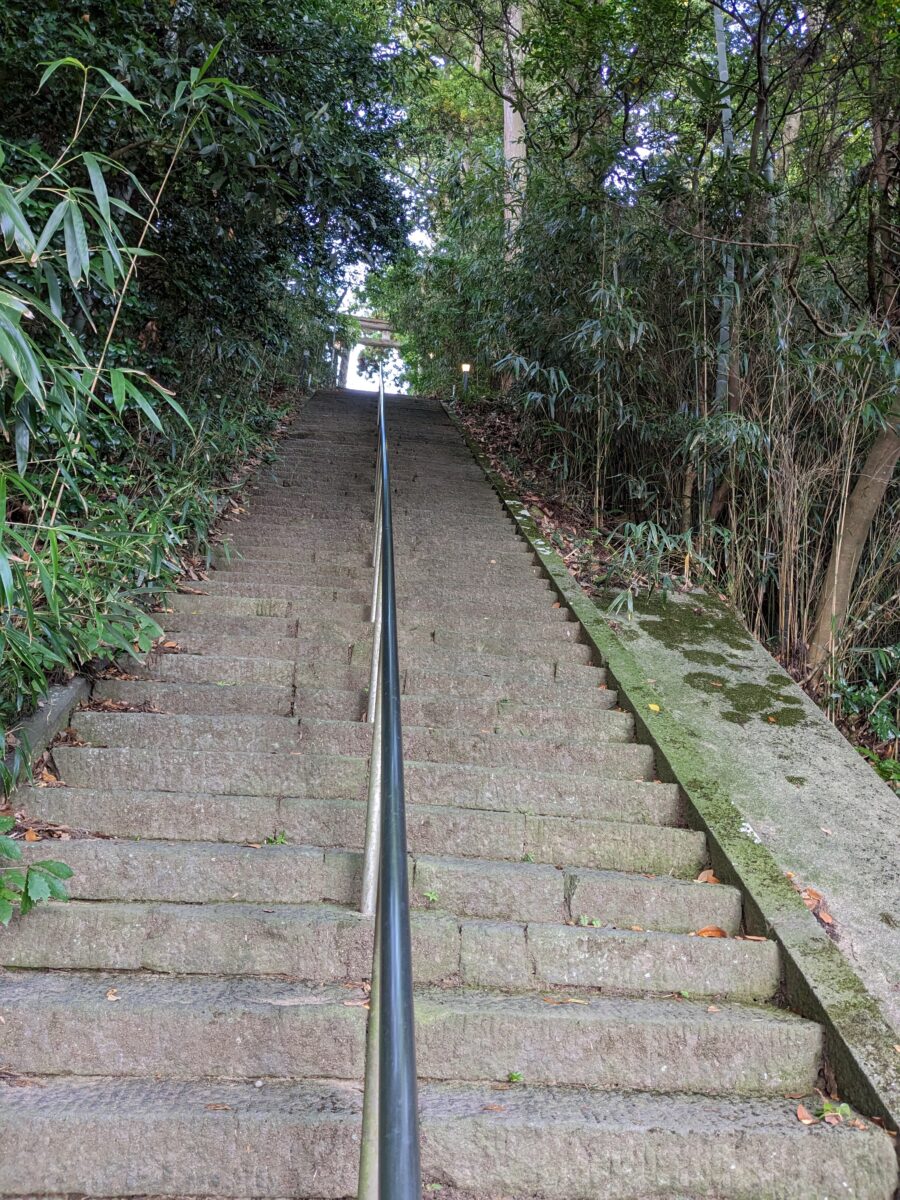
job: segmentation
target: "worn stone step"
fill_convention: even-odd
[[[861,1200],[891,1200],[897,1164],[889,1138],[873,1125],[805,1126],[795,1119],[796,1100],[595,1092],[568,1088],[427,1083],[419,1090],[424,1181],[474,1196],[558,1197],[562,1200],[646,1200],[650,1196],[740,1200],[824,1200],[842,1195]],[[62,1077],[32,1088],[3,1084],[0,1111],[7,1149],[0,1167],[0,1194],[75,1194],[87,1198],[119,1196],[306,1198],[326,1200],[355,1194],[362,1100],[358,1084],[337,1082],[194,1082]]]
[[[47,1075],[102,1075],[112,1057],[120,1075],[178,1079],[325,1078],[359,1080],[363,1072],[367,994],[362,989],[328,985],[314,987],[269,979],[177,978],[157,975],[30,971],[9,974],[0,992],[5,1039],[4,1066],[7,1071]],[[424,988],[415,996],[417,1069],[420,1079],[505,1082],[512,1069],[531,1084],[560,1084],[613,1089],[773,1096],[811,1091],[822,1063],[821,1027],[775,1008],[723,1003],[712,1011],[702,1002],[583,995],[579,997],[519,995]]]
[[[400,662],[404,693],[445,691],[452,696],[493,695],[498,701],[527,699],[550,700],[565,696],[572,702],[602,706],[603,673],[593,666],[561,662],[556,659],[521,658],[481,654],[434,645],[421,644],[405,647]],[[224,655],[154,654],[146,666],[128,662],[125,674],[148,677],[162,681],[229,682],[256,683],[270,679],[277,684],[296,684],[299,688],[320,686],[356,689],[368,686],[372,647],[365,641],[337,653],[334,645],[323,644],[324,657],[318,660],[308,649],[302,660],[250,654],[246,640],[242,646],[234,646],[244,654]]]
[[[143,780],[134,789],[119,784],[109,788],[33,786],[18,790],[21,805],[29,814],[66,827],[117,836],[245,841],[259,841],[285,831],[291,840],[318,845],[361,846],[365,812],[364,800],[313,798],[215,793],[195,789],[188,793],[143,791]],[[501,792],[480,796],[478,787],[469,787],[448,795],[446,803],[429,803],[426,791],[407,807],[407,824],[411,849],[427,853],[464,854],[499,854],[502,858],[524,854],[524,818],[546,809],[553,815],[577,815],[579,819],[636,824],[684,825],[684,802],[675,786],[625,781],[609,781],[587,793],[549,792],[541,799],[511,800]],[[527,814],[521,805],[530,804]]]
[[[457,822],[456,854],[470,854],[469,858],[446,857],[452,851],[431,838],[432,845],[418,846],[421,813],[413,809],[411,824],[411,898],[414,906],[432,908],[459,916],[523,922],[599,921],[598,927],[655,929],[670,932],[692,932],[714,923],[733,935],[741,922],[739,895],[730,888],[673,885],[668,874],[657,884],[651,877],[619,871],[546,866],[530,848],[528,819],[490,815],[492,822],[474,822],[489,836],[480,843]],[[305,904],[326,901],[357,907],[360,898],[364,813],[343,813],[359,819],[352,834],[334,824],[340,810],[332,809],[330,826],[320,819],[321,838],[313,844],[234,844],[187,840],[82,838],[66,842],[62,854],[75,873],[68,888],[72,897],[82,900],[155,901],[192,904],[216,903]],[[47,848],[43,842],[23,847],[25,862],[46,857]],[[277,838],[288,838],[288,829],[279,829]],[[473,856],[490,852],[490,859]]]
[[[455,700],[446,696],[404,695],[400,700],[404,728],[414,725],[446,729],[488,730],[524,736],[533,734],[538,737],[570,737],[583,740],[601,736],[607,725],[608,710],[617,704],[617,692],[610,690],[602,692],[605,702],[588,708],[571,705],[546,705],[484,700]],[[365,716],[367,695],[364,690],[344,691],[337,689],[298,689],[294,699],[294,710],[298,716],[334,720],[362,720]]]
[[[335,586],[234,578],[225,573],[222,577],[216,576],[205,580],[195,589],[178,595],[178,604],[172,606],[183,612],[202,612],[203,606],[199,598],[204,595],[214,598],[235,597],[257,603],[268,600],[295,601],[289,615],[298,615],[302,606],[312,609],[334,605],[360,607],[370,605],[372,589],[353,580]],[[397,585],[397,609],[408,617],[413,609],[436,613],[438,606],[452,608],[467,604],[487,618],[508,611],[521,612],[521,598],[497,597],[495,589],[471,584],[449,585],[444,578]],[[523,582],[523,591],[532,596],[535,612],[562,612],[562,621],[567,620],[564,610],[552,610],[553,596],[550,590],[538,580]],[[256,609],[259,615],[286,615],[276,610],[269,612]],[[186,595],[198,604],[194,609],[182,599]],[[212,607],[209,599],[205,605]]]
[[[549,619],[573,623],[569,611],[561,606],[546,581],[528,576],[527,572],[508,584],[506,589],[500,590],[493,584],[475,586],[460,579],[459,586],[445,573],[428,577],[419,574],[415,579],[398,580],[398,616],[405,619],[430,620],[439,623],[453,613],[465,610],[481,624],[511,616],[522,627],[533,627]],[[332,588],[338,593],[337,604],[344,605],[343,593],[372,595],[372,571],[365,579],[331,572],[329,577],[315,576],[315,565],[311,571],[298,572],[289,568],[265,574],[266,581],[309,584],[328,590]],[[209,582],[225,582],[240,586],[250,598],[256,598],[255,592],[260,573],[257,567],[212,571]],[[407,612],[401,600],[409,596],[411,587],[416,606],[412,613]],[[351,610],[370,609],[368,600],[361,605],[357,601],[345,605],[349,617]]]
[[[670,933],[693,933],[711,925],[731,935],[738,934],[741,921],[741,899],[736,889],[679,880],[667,875],[652,875],[579,867],[556,868],[536,863],[448,857],[450,850],[416,855],[412,878],[413,901],[464,917],[526,922],[576,922],[579,927],[653,930]]]
[[[490,568],[505,569],[534,568],[538,565],[536,556],[526,542],[510,541],[487,548],[472,547],[467,554],[465,550],[432,552],[425,548],[408,552],[395,565],[398,574],[420,568],[422,572],[439,570],[443,564],[449,572],[463,571],[468,575],[485,572]],[[247,546],[246,551],[239,551],[226,536],[214,552],[214,562],[240,561],[240,556],[260,562],[307,564],[337,568],[344,567],[372,569],[372,544],[348,545],[328,541],[324,546],[296,545],[289,547],[261,543]]]
[[[151,680],[100,679],[94,684],[91,705],[100,706],[109,701],[131,707],[150,705],[161,713],[226,714],[253,712],[262,715],[291,716],[291,708],[298,717],[359,721],[365,718],[368,696],[363,688],[350,691],[320,688],[298,689],[295,695],[288,687],[272,688],[265,685],[233,685],[164,683]],[[400,699],[404,730],[413,725],[444,729],[484,730],[518,736],[561,737],[583,740],[602,737],[608,725],[608,709],[616,705],[617,693],[611,690],[602,692],[605,703],[596,702],[591,708],[482,700],[455,700],[439,696],[405,695]]]
[[[490,697],[498,702],[568,703],[597,708],[608,707],[602,669],[574,667],[531,660],[527,663],[477,656],[443,654],[435,649],[425,656],[407,651],[401,663],[403,694],[433,694],[439,690],[454,698]],[[276,686],[321,687],[358,690],[368,686],[369,672],[364,645],[354,664],[332,658],[323,663],[297,663],[292,659],[173,654],[153,655],[151,666],[128,663],[122,675],[164,682],[224,686],[272,682]]]
[[[516,585],[529,578],[546,582],[546,578],[538,565],[528,560],[527,556],[517,554],[513,561],[492,559],[483,554],[479,557],[449,561],[446,557],[428,558],[420,555],[395,565],[397,582],[413,582],[437,575],[448,578],[461,577],[470,581],[473,574],[494,585],[497,594],[503,594],[503,589]],[[216,551],[209,568],[228,576],[256,575],[262,577],[295,574],[319,583],[337,582],[348,579],[361,579],[371,584],[373,569],[370,553],[360,553],[357,561],[348,559],[342,563],[331,564],[321,559],[298,557],[294,559],[258,558],[251,554],[227,557]]]
[[[495,845],[469,842],[469,855],[488,850],[492,858],[447,858],[447,849],[433,844],[423,854],[415,844],[418,810],[413,810],[410,871],[412,904],[468,917],[524,922],[597,921],[597,927],[654,929],[670,932],[692,932],[714,922],[733,935],[740,928],[740,901],[734,889],[678,885],[667,876],[654,877],[607,870],[559,868],[521,860],[529,848],[526,820],[496,821]],[[321,840],[315,845],[267,844],[220,844],[191,840],[79,838],[64,845],[65,860],[75,873],[69,887],[72,897],[82,900],[156,901],[193,904],[225,902],[295,904],[334,902],[356,908],[359,902],[362,860],[358,849],[344,849],[348,844],[361,848],[364,826],[360,822],[353,837],[335,826],[336,809],[329,825],[321,821]],[[25,862],[47,856],[46,844],[23,846]],[[280,829],[278,839],[287,838],[287,829]]]
[[[167,683],[144,679],[137,681],[113,679],[99,679],[94,684],[91,703],[99,706],[106,702],[119,703],[129,706],[150,705],[161,712],[234,714],[249,713],[290,716],[294,700],[291,686],[263,684],[232,684],[228,685]]]
[[[464,985],[522,990],[558,985],[569,987],[596,987],[612,993],[683,994],[687,996],[725,996],[742,1000],[768,1000],[775,994],[780,981],[778,949],[775,943],[694,936],[664,932],[574,925],[528,924],[469,919],[461,923],[460,977]]]
[[[243,654],[251,658],[300,658],[307,661],[334,655],[337,647],[365,647],[371,659],[372,624],[361,618],[352,624],[342,624],[338,619],[332,626],[317,617],[315,624],[301,623],[300,636],[284,638],[256,628],[241,635],[215,631],[211,623],[205,629],[173,631],[161,640],[161,646],[170,641],[186,654],[212,654],[235,658]],[[566,625],[547,622],[546,634],[539,636],[517,631],[514,623],[509,622],[509,631],[491,635],[479,628],[475,621],[470,629],[462,624],[456,628],[430,624],[417,626],[399,622],[396,641],[402,652],[407,649],[443,650],[490,654],[498,657],[543,661],[562,660],[572,665],[592,666],[593,648],[566,635]]]
[[[0,942],[0,965],[52,969],[143,970],[189,974],[284,975],[312,982],[358,981],[369,977],[372,923],[351,910],[324,905],[201,904],[75,900],[38,907],[30,922],[11,925]],[[455,918],[418,910],[412,914],[413,975],[418,982],[436,982],[458,977],[465,986],[534,990],[554,986],[598,988],[611,993],[670,994],[750,1000],[771,999],[779,985],[779,953],[774,943],[657,932]]]
[[[118,713],[82,710],[72,715],[70,726],[79,740],[94,746],[152,747],[162,741],[174,749],[204,750],[219,747],[269,753],[303,750],[316,754],[367,756],[371,753],[372,727],[363,723],[286,717],[188,714]],[[404,729],[404,752],[411,760],[521,767],[542,771],[558,771],[575,774],[605,766],[616,749],[609,744],[630,741],[633,730],[628,714],[604,712],[609,719],[606,729],[589,741],[542,739],[532,735],[521,737],[504,733],[464,733],[407,725]]]
[[[325,799],[364,799],[366,794],[367,759],[309,754],[262,754],[249,752],[172,750],[164,746],[148,748],[100,748],[57,745],[53,753],[63,781],[71,787],[120,788],[124,785],[150,790],[187,792],[200,787],[206,792],[225,794],[289,795]],[[653,755],[650,747],[627,743],[616,746],[614,755],[602,773],[572,775],[470,765],[407,761],[405,765],[406,798],[412,803],[454,803],[465,797],[469,805],[532,811],[555,811],[558,806],[596,795],[616,779],[635,780],[651,776]]]
[[[317,983],[355,981],[370,977],[373,923],[352,910],[328,905],[202,904],[71,900],[67,903],[41,906],[32,913],[32,921],[12,924],[0,941],[0,962],[3,966],[53,969],[144,970],[183,974],[282,975]],[[419,982],[437,982],[458,972],[460,947],[459,925],[454,919],[419,911],[412,916],[413,972]]]

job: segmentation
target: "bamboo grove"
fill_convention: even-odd
[[[432,0],[407,6],[403,31],[409,47],[404,163],[415,183],[422,247],[370,281],[371,299],[406,333],[412,386],[448,392],[464,360],[473,364],[469,396],[485,428],[502,429],[506,464],[572,515],[597,580],[653,586],[712,585],[730,597],[748,625],[858,738],[887,759],[880,768],[896,777],[900,679],[900,502],[895,480],[900,440],[900,46],[896,0],[605,0],[528,0],[519,4]]]
[[[146,650],[159,631],[148,611],[190,554],[204,553],[208,532],[243,467],[261,454],[283,408],[285,387],[301,391],[321,380],[347,263],[377,263],[404,241],[400,192],[381,169],[397,119],[376,47],[382,37],[378,14],[340,0],[268,5],[249,0],[224,5],[143,0],[91,5],[62,0],[42,6],[12,0],[0,7],[0,459],[0,722],[15,722],[54,681],[85,662]],[[11,733],[6,748],[22,750]]]

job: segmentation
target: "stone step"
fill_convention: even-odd
[[[444,729],[486,730],[523,736],[558,737],[586,740],[602,735],[608,723],[608,710],[617,704],[617,692],[606,689],[602,694],[605,700],[603,706],[596,700],[591,708],[477,700],[455,700],[446,696],[402,695],[401,710],[404,730],[413,725]],[[332,720],[362,720],[366,710],[366,693],[362,691],[341,691],[337,689],[298,689],[294,699],[294,712],[301,717],[316,717]]]
[[[47,1075],[98,1075],[112,1057],[121,1076],[166,1079],[361,1079],[363,1072],[367,994],[360,988],[303,985],[270,979],[178,978],[140,973],[116,974],[30,971],[9,974],[0,995],[5,1038],[5,1071]],[[822,1032],[818,1026],[771,1007],[723,1003],[711,1012],[705,1002],[597,996],[520,995],[423,988],[415,996],[417,1069],[420,1079],[504,1082],[513,1069],[532,1085],[560,1084],[620,1090],[779,1096],[812,1091],[822,1061]]]
[[[372,727],[364,723],[285,717],[184,714],[116,713],[82,710],[72,715],[70,726],[79,740],[90,745],[146,748],[163,743],[174,749],[241,749],[261,753],[304,751],[319,755],[369,756],[372,743]],[[625,713],[603,712],[609,719],[606,729],[589,741],[543,739],[491,732],[470,734],[408,725],[404,727],[404,752],[411,760],[519,767],[575,774],[606,766],[618,743],[630,741],[633,730],[630,717]]]
[[[89,970],[143,970],[182,974],[281,975],[316,983],[360,981],[370,974],[372,922],[352,910],[329,905],[202,904],[73,900],[39,907],[29,923],[13,923],[0,941],[0,964],[10,967]],[[646,931],[461,919],[418,910],[411,916],[413,977],[418,982],[439,982],[458,978],[466,986],[533,991],[555,986],[597,988],[610,993],[669,994],[754,1001],[771,999],[779,985],[779,957],[775,943]]]
[[[547,632],[541,636],[515,632],[502,636],[490,636],[477,628],[426,625],[417,628],[398,622],[398,644],[402,664],[424,658],[431,663],[440,662],[440,656],[469,656],[480,663],[495,658],[521,664],[522,675],[535,664],[544,664],[547,671],[557,663],[572,667],[592,667],[593,648],[566,636],[567,625],[547,623]],[[216,631],[213,619],[198,632],[188,630],[161,638],[159,648],[165,653],[206,654],[221,657],[255,657],[301,659],[307,667],[320,660],[343,662],[353,646],[353,661],[371,657],[372,624],[361,620],[352,626],[324,623],[318,617],[310,630],[304,629],[298,638],[283,638],[267,634],[263,617],[247,618],[259,622],[249,633],[233,634]]]
[[[258,841],[285,831],[291,840],[318,845],[361,846],[365,811],[364,800],[330,800],[192,790],[186,793],[149,791],[125,786],[107,788],[34,786],[20,789],[21,805],[30,815],[77,830],[101,832],[120,837],[191,838],[228,841]],[[606,781],[602,786],[573,792],[545,790],[544,798],[519,800],[478,787],[462,787],[443,803],[431,803],[417,795],[406,811],[411,848],[428,853],[466,854],[475,844],[477,854],[493,853],[503,846],[503,857],[517,857],[512,848],[519,844],[524,855],[524,818],[542,815],[574,816],[583,821],[682,826],[685,822],[684,802],[675,786],[625,781]]]
[[[405,572],[413,573],[417,567],[423,573],[441,569],[442,565],[448,572],[464,571],[469,578],[473,574],[479,575],[491,568],[508,569],[537,567],[536,555],[526,543],[506,538],[506,542],[486,548],[472,547],[467,554],[465,549],[452,552],[444,549],[440,554],[427,549],[406,552],[402,561],[394,562],[398,577]],[[307,545],[284,547],[278,545],[252,544],[242,553],[228,540],[223,540],[215,552],[215,562],[238,562],[243,557],[253,561],[315,565],[333,568],[345,567],[372,569],[372,544],[349,545],[330,542],[316,547]]]
[[[60,745],[52,752],[63,782],[71,787],[116,788],[131,786],[148,790],[188,792],[199,787],[212,794],[275,795],[325,799],[366,799],[367,759],[309,754],[262,754],[249,752],[172,750],[162,745],[150,748],[101,748]],[[652,748],[627,742],[618,746],[604,772],[568,774],[406,760],[404,767],[407,799],[410,803],[458,803],[463,799],[467,805],[530,811],[555,811],[557,805],[595,796],[616,780],[648,779],[652,771]]]
[[[261,618],[249,618],[261,623],[253,632],[246,634],[216,633],[212,621],[206,626],[207,632],[175,631],[161,639],[158,648],[163,658],[174,654],[207,655],[219,657],[257,657],[301,660],[307,668],[319,662],[345,664],[352,647],[353,662],[371,658],[372,625],[360,621],[356,628],[326,627],[312,630],[298,638],[282,638],[267,635]],[[411,655],[434,661],[441,653],[491,656],[528,665],[536,663],[551,666],[559,662],[572,666],[591,667],[592,648],[566,638],[562,625],[555,633],[549,623],[550,633],[544,637],[530,637],[526,634],[488,638],[477,629],[433,627],[411,628],[401,625],[398,631],[398,643],[402,663]]]
[[[243,712],[287,716],[293,711],[299,717],[357,721],[365,719],[367,697],[365,690],[309,689],[269,688],[263,685],[233,685],[161,683],[150,680],[99,679],[94,685],[91,704],[100,705],[109,701],[133,707],[149,704],[162,713],[234,714]],[[609,689],[602,693],[606,703],[586,710],[573,706],[536,705],[485,700],[454,700],[440,696],[402,696],[401,709],[404,730],[415,725],[444,729],[458,729],[540,737],[568,737],[582,741],[602,736],[608,724],[608,709],[616,705],[617,693]]]
[[[248,615],[298,615],[304,606],[308,611],[331,606],[367,607],[371,601],[372,588],[351,580],[337,586],[233,578],[227,575],[216,577],[204,580],[198,589],[176,595],[178,612],[202,612],[202,604],[193,609],[184,598],[197,603],[203,595],[217,599],[229,597],[240,598],[256,604],[270,600],[295,602],[290,613],[251,608]],[[459,608],[465,603],[487,618],[500,615],[505,611],[522,611],[521,597],[514,603],[507,598],[498,600],[493,589],[468,585],[450,586],[444,578],[397,586],[398,617],[401,613],[407,618],[414,614],[409,610],[435,611],[435,605]],[[523,592],[532,598],[535,616],[544,609],[552,613],[553,595],[549,588],[539,581],[523,581]]]
[[[468,854],[491,853],[491,858],[451,858],[450,850],[433,844],[423,852],[416,846],[416,817],[414,813],[410,868],[412,905],[470,917],[523,922],[598,921],[597,927],[653,929],[668,932],[693,932],[713,924],[733,935],[739,930],[740,900],[734,889],[702,885],[677,885],[668,874],[655,878],[621,871],[555,867],[521,860],[530,851],[527,819],[495,821],[494,837],[479,845],[470,836]],[[154,901],[191,904],[219,903],[302,904],[328,902],[357,907],[360,895],[362,859],[359,849],[344,849],[348,844],[361,849],[365,822],[359,823],[352,837],[335,825],[336,811],[330,812],[331,825],[321,821],[321,844],[222,844],[210,841],[91,838],[70,840],[61,852],[74,872],[69,891],[78,900]],[[47,856],[44,842],[22,846],[25,862]]]
[[[526,663],[484,656],[473,657],[440,652],[435,649],[426,653],[405,652],[400,666],[404,694],[433,694],[440,691],[454,698],[489,697],[499,703],[522,702],[582,704],[590,708],[608,707],[602,669],[530,661]],[[292,659],[173,654],[153,655],[151,667],[128,664],[123,674],[163,682],[224,686],[271,683],[275,686],[319,687],[358,690],[369,686],[369,666],[366,661],[368,646],[363,646],[354,664],[332,658],[322,663],[297,663]]]
[[[359,563],[347,562],[335,565],[320,561],[268,559],[248,556],[226,558],[218,553],[213,559],[211,569],[225,577],[242,577],[246,576],[276,578],[291,575],[300,575],[307,581],[321,585],[338,585],[347,580],[360,580],[367,586],[371,586],[373,571],[370,556],[361,554]],[[470,559],[451,564],[445,559],[424,559],[420,557],[397,565],[395,572],[398,583],[416,582],[429,579],[436,575],[446,579],[461,578],[464,585],[471,582],[473,572],[482,577],[482,582],[492,584],[495,597],[504,598],[506,589],[519,586],[531,579],[546,584],[546,579],[540,567],[523,558],[514,562],[498,562],[483,558],[474,563]]]
[[[264,715],[290,716],[294,702],[294,692],[289,685],[272,686],[268,684],[195,684],[167,683],[144,679],[134,681],[111,679],[98,679],[93,686],[91,705],[120,704],[130,707],[149,705],[160,712],[181,713],[230,714],[253,713]]]
[[[420,1090],[423,1178],[453,1192],[476,1196],[557,1197],[562,1200],[645,1200],[649,1197],[702,1197],[720,1200],[822,1200],[840,1195],[862,1200],[890,1200],[896,1176],[896,1158],[889,1138],[874,1125],[804,1126],[795,1118],[796,1100],[684,1096],[482,1084],[425,1083]],[[360,1086],[346,1082],[194,1082],[62,1077],[31,1088],[4,1083],[0,1111],[6,1147],[0,1173],[0,1195],[37,1195],[195,1197],[328,1200],[355,1195],[361,1118]]]
[[[449,615],[466,612],[482,625],[506,616],[514,618],[521,627],[533,627],[550,618],[556,621],[574,623],[568,610],[559,605],[547,582],[525,575],[509,582],[509,590],[498,593],[496,585],[474,588],[461,580],[459,587],[453,586],[445,572],[430,579],[420,575],[414,580],[416,607],[411,613],[398,604],[398,618],[422,622],[430,620],[437,624],[445,623]],[[300,573],[289,568],[266,574],[267,582],[298,582],[337,593],[337,601],[327,601],[329,613],[332,604],[343,605],[347,616],[365,609],[365,619],[369,619],[370,601],[344,603],[342,592],[372,594],[372,570],[365,579],[332,573],[329,578],[315,577],[314,570]],[[212,572],[208,580],[213,583],[224,582],[241,586],[251,598],[256,598],[255,589],[260,575],[258,563],[254,568],[238,568]],[[404,580],[398,580],[398,595],[408,595]]]

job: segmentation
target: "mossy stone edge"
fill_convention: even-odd
[[[881,1118],[894,1131],[900,1122],[900,1056],[894,1046],[894,1034],[876,998],[868,990],[804,904],[766,847],[741,833],[743,817],[711,772],[697,770],[702,761],[680,723],[665,712],[654,713],[651,726],[643,716],[657,699],[632,651],[569,573],[564,561],[545,539],[525,504],[510,492],[448,405],[444,408],[535,555],[562,602],[572,611],[618,692],[621,706],[633,714],[638,735],[655,748],[659,778],[679,785],[685,795],[694,826],[706,832],[712,866],[720,879],[741,889],[748,932],[773,937],[781,948],[784,966],[783,999],[792,1010],[823,1025],[826,1036],[826,1055],[841,1095],[863,1113]],[[720,606],[708,597],[697,596],[697,604],[714,609]]]

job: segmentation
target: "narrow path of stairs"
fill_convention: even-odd
[[[300,413],[209,580],[173,598],[164,647],[139,676],[102,679],[54,757],[65,786],[26,789],[20,800],[33,815],[106,836],[69,841],[60,853],[76,870],[71,904],[44,907],[0,936],[2,1043],[0,1194],[7,1196],[348,1197],[355,1191],[371,924],[356,914],[370,731],[363,723],[369,654],[374,397],[319,395]],[[799,1097],[813,1110],[824,1045],[820,1028],[777,1007],[780,961],[775,944],[741,939],[741,897],[729,887],[694,881],[706,862],[705,836],[689,828],[677,788],[655,781],[652,748],[635,742],[632,725],[469,454],[435,402],[395,397],[388,404],[394,488],[424,1171],[434,1194],[593,1200],[832,1200],[888,1200],[896,1172],[892,1148],[877,1127],[803,1125],[795,1116]],[[690,936],[713,925],[729,937]]]

